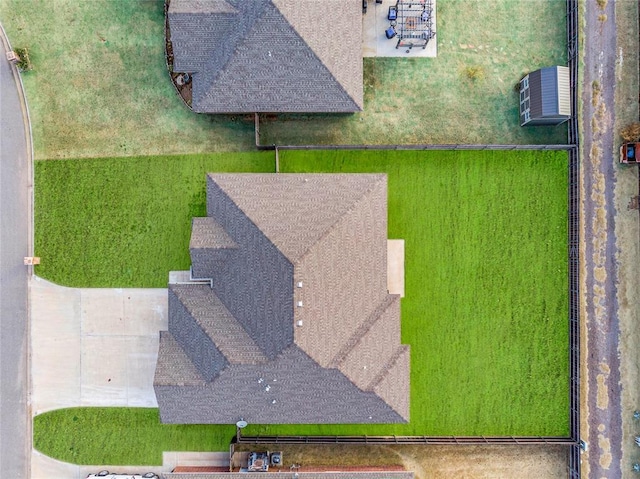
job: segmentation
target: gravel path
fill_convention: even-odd
[[[587,329],[587,378],[586,412],[588,419],[587,430],[581,431],[589,446],[588,463],[584,465],[584,477],[617,479],[622,477],[621,461],[622,449],[619,342],[619,323],[617,293],[618,270],[616,261],[615,212],[616,160],[613,156],[614,146],[614,103],[616,60],[615,2],[605,2],[602,9],[596,1],[586,1],[585,6],[584,62],[582,146],[582,186],[583,216],[582,229],[584,241],[583,264],[583,322]]]

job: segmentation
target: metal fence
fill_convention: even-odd
[[[501,150],[505,151],[528,150],[548,150],[553,151],[570,149],[570,145],[560,144],[530,145],[490,144],[461,144],[457,145],[449,144],[420,144],[392,145],[386,144],[384,145],[278,145],[277,149],[282,150],[388,150],[399,151],[434,150],[446,150],[450,151],[455,150]],[[272,145],[271,149],[276,148]]]
[[[534,436],[279,436],[275,435],[269,436],[242,436],[239,430],[235,440],[239,444],[355,444],[414,445],[424,444],[429,445],[494,445],[498,444],[519,445],[543,444],[554,445],[570,445],[574,443],[570,437]]]
[[[570,70],[571,104],[572,115],[569,122],[568,135],[568,143],[573,146],[569,151],[568,181],[569,185],[568,196],[569,303],[570,348],[569,353],[570,375],[570,434],[574,444],[569,448],[568,471],[569,479],[579,479],[581,475],[580,455],[580,338],[579,250],[580,214],[580,179],[579,174],[580,166],[578,104],[579,24],[578,0],[567,0],[567,64]]]

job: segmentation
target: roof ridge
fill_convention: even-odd
[[[206,216],[202,217],[193,217],[191,232],[189,243],[189,249],[238,249],[239,245],[228,233],[224,227],[211,216]]]
[[[363,111],[364,104],[361,105],[345,87],[343,81],[341,81],[327,64],[323,58],[310,43],[305,36],[303,36],[298,29],[299,25],[294,25],[291,21],[288,14],[283,13],[283,11],[277,0],[270,0],[272,4],[302,42],[307,46],[309,50],[327,72],[329,75],[335,82],[338,87],[359,111]],[[364,98],[361,99],[364,103]]]
[[[159,337],[158,354],[158,358],[153,381],[154,385],[174,385],[170,378],[172,372],[166,371],[167,362],[165,360],[168,355],[172,358],[171,365],[176,366],[182,364],[188,369],[187,376],[192,376],[188,379],[184,379],[185,374],[183,370],[182,377],[182,384],[191,383],[206,384],[207,380],[203,376],[201,372],[197,367],[190,359],[182,347],[172,334],[168,331],[160,331]]]
[[[213,176],[221,173],[210,172],[205,175],[207,180],[211,180],[221,192],[223,194],[227,197],[235,208],[245,217],[247,221],[251,223],[257,232],[265,238],[277,251],[281,253],[283,257],[293,265],[292,261],[287,257],[273,240],[262,230],[245,210],[245,209],[241,207],[228,191],[219,184]],[[222,173],[221,174],[232,175],[235,173]],[[241,172],[236,174],[242,174]]]
[[[368,198],[368,196],[386,180],[386,175],[381,173],[376,174],[370,174],[373,176],[377,176],[378,180],[372,183],[370,187],[356,200],[351,205],[347,210],[341,215],[328,227],[324,231],[314,242],[310,244],[308,248],[300,255],[296,259],[294,263],[294,267],[300,263],[307,256],[314,246],[320,242],[336,229],[338,224],[340,224],[346,216],[353,212],[358,206]]]
[[[345,89],[343,85],[326,65],[325,63],[311,46],[305,39],[298,31],[294,25],[292,25],[286,15],[282,13],[280,9],[276,4],[272,2],[272,4],[290,27],[293,31],[308,48],[309,50],[317,60],[321,66],[325,69],[338,87],[351,101],[359,110],[362,110],[361,106],[358,103],[349,92]]]
[[[384,312],[388,310],[399,298],[399,295],[388,294],[374,309],[363,323],[363,324],[358,327],[330,362],[327,367],[334,368],[339,368],[349,354],[362,340],[365,336],[382,317]]]
[[[261,364],[267,361],[263,351],[240,322],[228,309],[212,290],[202,292],[204,288],[210,289],[208,285],[195,284],[193,285],[181,285],[187,287],[198,288],[193,291],[198,291],[200,297],[206,302],[204,311],[193,304],[186,304],[178,293],[176,293],[176,289],[185,289],[173,287],[174,293],[182,305],[189,313],[195,323],[211,341],[216,348],[230,364]],[[214,315],[215,308],[222,308],[222,314]],[[215,334],[215,333],[231,332],[230,336]],[[213,324],[206,323],[215,323],[215,332],[210,329]],[[207,317],[207,313],[212,314]]]
[[[250,31],[254,28],[256,24],[263,16],[265,12],[267,4],[270,4],[277,9],[271,0],[267,0],[259,4],[261,8],[256,15],[252,17],[250,22],[247,23],[240,33],[233,38],[233,45],[228,48],[225,52],[224,62],[222,62],[213,69],[206,70],[214,73],[210,76],[205,76],[209,86],[204,90],[208,93],[210,93],[215,84],[216,81],[231,61],[239,45],[243,42]],[[237,13],[233,14],[242,17],[246,17],[246,12],[238,5],[231,3],[231,7],[238,9]],[[203,73],[204,78],[204,72],[198,72],[198,73]],[[254,5],[258,5],[257,1]]]
[[[368,391],[373,391],[373,390],[377,384],[384,380],[400,357],[404,354],[409,346],[404,344],[400,344],[394,353],[381,370],[381,372],[372,378],[372,379],[363,390]]]

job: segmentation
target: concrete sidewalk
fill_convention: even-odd
[[[167,329],[167,289],[78,289],[61,287],[34,276],[30,283],[32,306],[31,364],[32,378],[31,404],[34,415],[53,409],[80,406],[119,406],[158,407],[152,385],[158,349],[158,331]]]

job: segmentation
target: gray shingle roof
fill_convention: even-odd
[[[193,82],[192,105],[193,111],[217,113],[264,112],[350,112],[362,110],[363,102],[363,76],[361,46],[361,14],[358,2],[299,0],[295,2],[288,0],[209,0],[212,5],[206,5],[207,0],[182,0],[175,6],[173,0],[170,5],[168,15],[174,58],[174,71],[192,73]]]
[[[228,234],[223,227],[213,220],[213,218],[206,217],[204,218],[193,218],[192,223],[192,232],[190,242],[190,249],[204,248],[205,249],[218,249],[237,248],[238,246]]]
[[[210,339],[212,344],[225,358],[231,364],[261,364],[267,361],[262,351],[247,333],[242,326],[227,309],[213,292],[207,284],[169,285],[177,298],[188,310],[195,322]]]
[[[269,174],[252,174],[248,175],[216,173],[208,175],[209,179],[219,186],[237,206],[270,240],[291,262],[298,262],[305,253],[342,220],[349,211],[357,207],[358,201],[367,202],[374,189],[379,188],[386,194],[386,175],[380,174]],[[386,235],[378,242],[386,249]],[[386,232],[386,215],[380,215],[385,223],[384,227]]]
[[[322,368],[296,346],[292,345],[283,351],[277,358],[262,365],[229,365],[219,373],[215,379],[204,386],[198,384],[181,386],[163,385],[154,384],[162,421],[183,424],[218,423],[234,424],[241,418],[253,424],[267,423],[282,424],[315,423],[393,423],[404,422],[403,417],[372,391],[362,391],[337,370]]]
[[[373,174],[208,174],[207,209],[210,220],[194,220],[199,245],[234,244],[234,256],[218,257],[215,249],[192,249],[193,270],[211,274],[214,289],[202,284],[169,285],[169,330],[186,354],[176,355],[174,342],[162,341],[155,386],[163,421],[179,423],[235,423],[240,416],[254,423],[391,423],[409,420],[409,348],[400,344],[400,298],[386,290],[386,175]],[[181,382],[174,373],[183,369],[188,377],[193,377],[193,369],[190,362],[207,384]],[[204,237],[209,231],[214,238],[209,243]],[[165,356],[173,357],[171,369]]]
[[[193,14],[208,13],[214,13],[218,14],[225,13],[238,13],[238,11],[230,4],[225,0],[171,0],[170,5],[170,12],[175,13],[189,13]]]
[[[159,349],[161,352],[159,355],[154,378],[154,385],[193,386],[204,386],[206,382],[195,366],[189,359],[182,348],[168,331],[160,331],[160,344]]]

